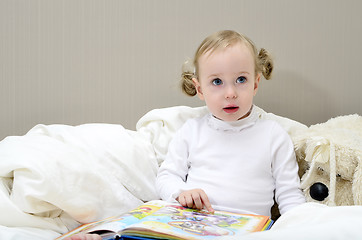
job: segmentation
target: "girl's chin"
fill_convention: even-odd
[[[249,116],[250,114],[250,112],[247,112],[243,114],[238,113],[230,114],[222,114],[222,116],[217,116],[213,115],[217,118],[224,121],[231,122],[240,120]]]
[[[231,115],[225,116],[217,116],[213,115],[218,119],[219,119],[223,121],[230,122],[234,122],[239,120],[245,117],[242,116],[241,117],[239,116],[229,116]]]

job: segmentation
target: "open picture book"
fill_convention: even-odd
[[[221,211],[216,211],[213,213],[183,207],[176,203],[169,203],[159,200],[155,200],[146,203],[131,211],[120,216],[111,217],[100,221],[85,224],[63,235],[56,239],[60,240],[80,232],[85,233],[96,233],[102,236],[102,239],[212,239],[216,237],[260,231],[268,230],[272,225],[272,221],[268,216],[232,213]]]

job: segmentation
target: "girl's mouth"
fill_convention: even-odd
[[[229,106],[231,107],[226,107],[222,109],[227,113],[234,113],[238,111],[239,107],[235,106]]]

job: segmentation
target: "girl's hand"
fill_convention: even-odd
[[[185,191],[180,194],[176,200],[183,206],[186,207],[200,209],[206,208],[206,210],[213,213],[214,211],[205,192],[201,189],[193,189],[191,190]]]

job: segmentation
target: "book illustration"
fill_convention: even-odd
[[[130,211],[123,215],[115,217],[112,217],[99,222],[96,222],[90,226],[86,230],[86,232],[92,233],[96,233],[101,234],[101,233],[106,231],[113,232],[118,232],[119,230],[138,222],[142,219],[151,214],[155,212],[161,208],[161,206],[156,204],[151,204],[149,205],[145,204],[135,209]]]
[[[206,211],[186,208],[176,203],[169,203],[159,200],[148,202],[129,212],[122,215],[83,225],[58,238],[59,240],[77,233],[96,233],[102,236],[103,239],[172,239],[191,239],[212,239],[216,237],[233,235],[265,230],[269,228],[272,222],[267,216],[231,213],[222,211],[217,211],[210,213]]]
[[[196,239],[200,238],[205,239],[213,238],[217,236],[222,236],[233,235],[237,232],[246,232],[261,231],[266,223],[264,216],[242,215],[225,212],[220,212],[216,211],[213,215],[208,212],[185,208],[178,205],[168,205],[161,209],[146,217],[140,222],[131,226],[123,231],[122,231],[120,235],[128,235],[144,237],[150,235],[150,232],[154,231],[153,237],[157,236],[159,237],[172,235],[177,238]],[[147,234],[141,233],[147,229]]]
[[[182,208],[177,212],[178,206],[170,206],[156,213],[155,215],[144,220],[142,224],[146,224],[150,226],[155,226],[161,229],[161,228],[170,229],[170,227],[176,228],[175,231],[180,230],[187,233],[198,236],[215,236],[232,235],[235,233],[233,231],[222,228],[229,226],[234,223],[238,223],[235,219],[228,217],[220,215],[212,215],[200,212],[197,212],[190,209],[184,209]],[[159,224],[163,222],[166,224]],[[168,215],[169,219],[166,218]]]
[[[109,217],[102,220],[84,224],[61,236],[56,240],[60,240],[80,232],[87,233],[94,233],[102,235],[110,235],[114,236],[115,233],[124,228],[128,226],[138,222],[143,218],[147,216],[160,209],[165,204],[159,201],[151,201],[153,202],[146,203],[124,214],[116,216]]]

